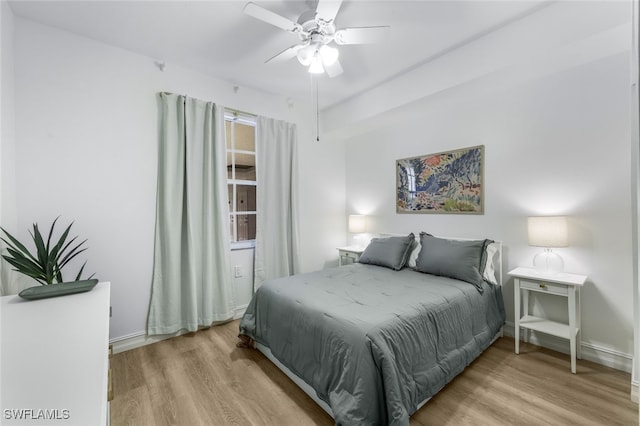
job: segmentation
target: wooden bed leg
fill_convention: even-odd
[[[236,343],[236,347],[240,348],[255,349],[255,341],[251,338],[249,336],[243,335],[237,335],[240,340],[240,341]]]

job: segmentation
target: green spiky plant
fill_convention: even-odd
[[[46,245],[37,224],[33,224],[33,231],[29,230],[36,249],[34,255],[21,243],[4,229],[0,227],[7,239],[0,237],[7,246],[8,255],[1,255],[5,260],[13,266],[15,270],[32,278],[43,285],[55,284],[64,282],[62,270],[71,260],[87,249],[84,245],[87,240],[74,244],[78,236],[74,237],[66,242],[73,222],[67,227],[58,240],[52,244],[52,237],[58,217],[53,221],[46,240]],[[74,281],[80,280],[86,264],[85,260]],[[93,273],[89,278],[93,277]]]

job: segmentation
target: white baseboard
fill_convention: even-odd
[[[631,400],[636,403],[640,403],[639,384],[636,382],[632,381],[631,390]]]
[[[628,354],[582,341],[581,347],[582,351],[582,359],[588,360],[599,364],[629,373],[632,372],[633,356]],[[569,354],[570,350],[568,340],[532,331],[530,333],[530,343],[563,353]],[[515,338],[515,327],[513,322],[506,322],[504,329],[504,334]]]
[[[185,329],[178,332],[173,334],[148,336],[145,331],[142,331],[111,339],[109,344],[112,344],[114,353],[118,353],[155,343],[178,336],[189,333]],[[248,304],[244,304],[233,309],[233,320],[241,318],[246,310]]]
[[[113,348],[113,353],[118,353],[126,351],[165,340],[170,338],[180,336],[189,332],[185,330],[182,330],[174,334],[148,336],[145,331],[134,333],[124,336],[110,339],[110,343]]]

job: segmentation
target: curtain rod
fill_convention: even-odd
[[[258,117],[258,115],[244,111],[235,109],[234,108],[224,107],[226,112],[227,111],[228,111],[233,113],[237,115],[243,115],[250,116],[256,118]]]
[[[257,118],[258,116],[257,114],[251,113],[244,111],[228,107],[224,107],[225,112],[230,112],[235,114],[236,115],[243,115],[252,117]],[[159,92],[160,95],[166,94],[167,95],[173,95],[173,93],[169,92]],[[180,95],[178,96],[183,96],[185,99],[189,96],[185,95]]]

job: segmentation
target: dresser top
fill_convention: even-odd
[[[17,295],[0,297],[0,312],[1,360],[2,378],[0,386],[2,411],[26,409],[33,410],[29,415],[35,418],[20,421],[20,425],[46,424],[36,416],[44,414],[37,410],[58,410],[47,414],[55,415],[61,425],[98,425],[107,423],[107,379],[109,324],[110,284],[103,281],[87,292],[31,301],[23,299]]]

